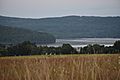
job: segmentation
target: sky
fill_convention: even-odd
[[[87,16],[120,16],[120,0],[0,0],[0,15],[15,17],[26,17],[35,18],[52,17],[65,16],[70,15]]]

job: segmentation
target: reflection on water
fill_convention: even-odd
[[[57,43],[51,44],[46,45],[50,47],[52,46],[55,47],[62,46],[62,44],[67,44],[67,43],[72,45],[74,47],[83,47],[89,44],[98,44],[108,46],[112,46],[113,45],[115,41],[120,40],[120,38],[80,38],[76,39],[57,39],[56,42]]]

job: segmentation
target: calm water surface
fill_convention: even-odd
[[[57,43],[51,44],[46,45],[50,47],[52,46],[55,47],[62,46],[62,44],[67,44],[67,43],[72,45],[72,47],[83,47],[89,44],[98,44],[108,46],[112,46],[113,45],[115,41],[120,40],[120,38],[79,38],[75,39],[57,39],[56,42]]]

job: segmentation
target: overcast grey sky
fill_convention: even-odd
[[[73,15],[80,15],[80,16],[84,15],[85,17],[85,15],[94,16],[92,15],[99,16],[120,16],[120,0],[0,0],[0,15],[14,16],[19,17],[49,17],[56,16]]]

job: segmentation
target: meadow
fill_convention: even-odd
[[[0,57],[0,80],[120,80],[120,54],[81,54],[79,55],[51,55],[47,56],[43,55],[35,56],[26,56],[8,57]]]

